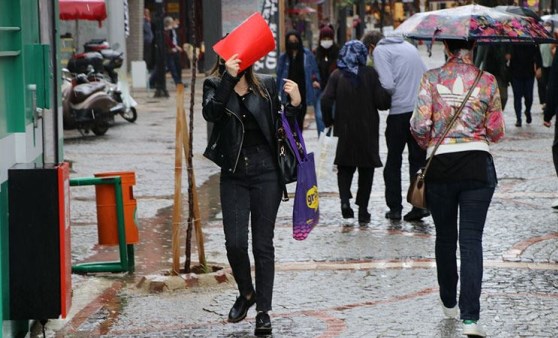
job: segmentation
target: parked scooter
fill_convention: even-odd
[[[129,94],[125,95],[119,87],[120,83],[116,85],[106,80],[103,74],[94,73],[90,73],[87,77],[90,82],[101,82],[105,83],[107,92],[116,102],[123,104],[124,109],[115,112],[115,114],[118,114],[127,121],[131,123],[135,122],[137,119],[137,111],[135,107],[137,103]]]
[[[124,104],[116,101],[112,96],[107,93],[106,83],[100,82],[88,82],[86,74],[79,74],[74,79],[68,71],[64,69],[63,73],[62,96],[64,129],[68,130],[72,129],[76,129],[83,135],[88,134],[90,130],[96,135],[104,135],[110,126],[110,122],[114,120],[114,114],[125,109]]]
[[[117,69],[120,69],[123,64],[123,53],[116,50],[112,49],[108,42],[104,39],[92,39],[84,44],[84,52],[98,52],[102,55],[103,59],[103,65],[104,71],[108,74],[110,79],[112,83],[117,84],[118,82],[118,76]],[[115,48],[119,48],[117,43]]]
[[[95,72],[101,74],[105,73],[109,76],[111,83],[118,84],[118,75],[117,71],[123,64],[123,52],[119,52],[110,48],[110,46],[106,40],[102,39],[94,39],[84,43],[84,52],[74,54],[68,61],[67,67],[70,72],[78,74],[88,72],[88,67],[91,66],[94,68]]]

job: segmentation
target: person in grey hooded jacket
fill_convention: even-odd
[[[399,37],[389,37],[371,41],[369,48],[373,53],[375,67],[379,75],[382,86],[392,95],[391,107],[389,112],[385,134],[388,151],[387,158],[384,169],[385,193],[386,203],[390,210],[385,214],[386,218],[393,220],[401,220],[402,205],[401,178],[402,155],[406,144],[408,148],[409,177],[413,176],[425,165],[426,153],[416,142],[410,132],[410,126],[409,122],[417,99],[417,93],[422,75],[427,69],[416,48],[411,44]],[[430,215],[427,209],[414,208],[403,217],[407,221],[418,221]]]

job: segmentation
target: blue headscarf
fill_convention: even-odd
[[[366,65],[367,58],[368,54],[368,50],[364,44],[360,41],[356,40],[352,40],[345,43],[339,53],[339,57],[337,62],[337,66],[340,70],[354,74],[355,76],[358,75],[358,70],[360,66]]]

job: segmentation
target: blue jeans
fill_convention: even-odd
[[[167,53],[166,56],[166,66],[172,77],[175,84],[175,85],[181,83],[182,83],[181,71],[181,67],[179,61],[179,54],[177,53]]]
[[[451,308],[456,305],[458,276],[456,258],[457,240],[459,242],[461,262],[460,273],[461,279],[459,299],[459,306],[462,320],[478,320],[480,311],[480,297],[483,272],[483,260],[482,237],[487,213],[497,182],[493,161],[489,159],[486,167],[487,173],[487,181],[466,180],[443,183],[427,182],[427,201],[435,224],[436,232],[435,251],[439,289],[441,299],[444,306]],[[457,222],[459,217],[459,227]]]
[[[282,189],[279,182],[279,171],[276,165],[276,160],[267,145],[242,148],[238,165],[235,173],[221,172],[220,185],[220,192],[227,256],[236,282],[241,295],[247,296],[254,292],[248,248],[249,220],[251,220],[252,242],[252,250],[255,262],[256,296],[256,311],[267,311],[271,310],[275,260],[273,240],[276,217],[282,195]]]

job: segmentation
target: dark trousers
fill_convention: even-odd
[[[542,67],[541,70],[541,75],[540,79],[537,79],[537,84],[539,99],[540,104],[545,104],[546,102],[546,95],[550,72],[551,67]]]
[[[242,150],[237,168],[235,173],[221,172],[220,192],[227,256],[241,295],[247,296],[254,291],[251,274],[251,268],[248,247],[249,219],[251,224],[252,238],[252,250],[255,262],[256,296],[257,311],[269,311],[272,307],[272,297],[274,278],[274,265],[275,261],[273,240],[276,217],[282,195],[282,191],[279,181],[279,173],[268,145],[249,147]]]
[[[460,272],[461,281],[460,285],[459,306],[462,320],[479,320],[481,287],[483,272],[483,260],[482,237],[487,213],[497,182],[493,164],[491,158],[487,166],[487,182],[467,180],[444,183],[427,182],[427,200],[436,228],[435,252],[440,296],[444,306],[451,308],[456,305],[458,277],[456,257],[457,241],[459,241],[461,263]]]
[[[302,106],[297,114],[296,119],[301,131],[304,129],[304,122],[307,111],[307,106],[303,101]]]
[[[554,135],[554,139],[552,147],[552,152],[554,165],[557,176],[558,176],[558,123],[556,123],[554,124],[555,128]]]
[[[390,210],[395,211],[402,211],[401,178],[402,157],[406,144],[408,148],[409,174],[409,179],[418,172],[420,168],[424,167],[426,162],[426,151],[420,147],[410,132],[410,120],[412,113],[403,113],[405,114],[388,115],[385,135],[388,151],[387,158],[383,173],[385,184],[385,195],[386,203]]]
[[[179,61],[179,53],[167,53],[166,56],[166,66],[172,77],[175,84],[175,85],[181,83],[182,83],[181,71],[181,67]]]
[[[514,107],[517,121],[522,121],[522,98],[526,99],[525,100],[525,115],[528,116],[531,114],[531,109],[533,100],[534,77],[527,79],[520,79],[514,78],[512,81],[512,88],[514,96]]]
[[[497,79],[500,95],[502,110],[503,112],[504,110],[508,100],[508,88],[509,82],[501,77],[497,77]]]
[[[358,187],[356,200],[355,202],[362,210],[367,209],[369,202],[373,182],[374,168],[370,168],[358,167]],[[351,191],[351,187],[354,174],[357,169],[357,167],[351,166],[337,166],[338,172],[337,174],[338,178],[338,185],[340,197],[342,203],[348,203],[352,196]]]

